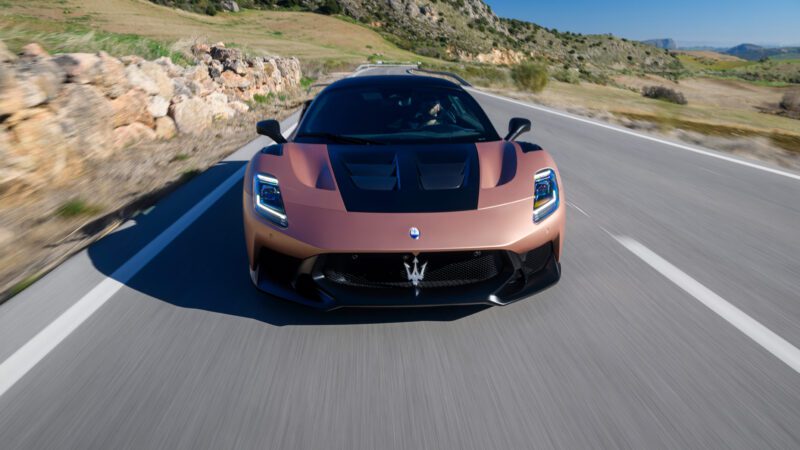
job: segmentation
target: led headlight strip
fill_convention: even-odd
[[[283,202],[278,179],[273,176],[266,174],[255,174],[253,182],[253,187],[254,207],[263,216],[277,225],[284,227],[288,227],[288,221]]]
[[[557,210],[560,202],[556,177],[554,170],[548,168],[538,171],[535,175],[534,192],[535,190],[534,201],[534,210],[533,219],[536,224]]]

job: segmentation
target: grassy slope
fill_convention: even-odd
[[[157,42],[175,43],[195,39],[233,43],[255,53],[295,56],[305,60],[334,60],[353,64],[366,61],[373,54],[382,54],[384,59],[402,61],[417,61],[426,59],[397,48],[375,32],[363,26],[331,17],[311,13],[276,11],[246,11],[236,14],[222,14],[212,17],[159,6],[143,0],[33,0],[26,2],[0,2],[0,38],[10,39],[10,46],[20,45],[27,37],[40,37],[45,33],[73,31],[84,34],[89,30],[118,34],[143,36]],[[53,46],[57,48],[60,44],[54,39]]]

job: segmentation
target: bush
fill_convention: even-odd
[[[784,110],[789,112],[800,113],[800,91],[791,91],[785,93],[780,103],[780,107]]]
[[[659,86],[648,86],[642,89],[642,94],[644,97],[662,100],[682,105],[684,105],[688,103],[683,94],[670,88]]]
[[[548,79],[548,75],[546,67],[542,65],[533,63],[522,63],[511,68],[511,76],[518,88],[535,93],[541,92],[546,87]]]
[[[553,73],[552,76],[555,80],[571,84],[580,84],[580,79],[579,75],[575,71],[567,69],[562,69]]]
[[[321,5],[317,8],[316,12],[327,15],[331,15],[340,14],[342,11],[341,7],[336,0],[324,0]]]

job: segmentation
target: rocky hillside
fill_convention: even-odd
[[[606,35],[584,35],[545,28],[530,22],[499,18],[483,0],[243,0],[233,8],[230,1],[203,0],[215,10],[233,10],[239,7],[292,7],[328,14],[343,14],[375,29],[400,47],[427,56],[450,60],[499,64],[513,64],[531,58],[542,58],[553,64],[571,67],[608,68],[619,70],[627,69],[660,73],[680,70],[680,62],[667,52],[641,43]],[[158,3],[181,7],[187,2],[168,0],[152,0]],[[191,2],[195,11],[199,2]]]

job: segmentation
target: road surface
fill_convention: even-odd
[[[708,151],[683,147],[472,90],[502,135],[511,116],[529,117],[534,131],[524,137],[550,150],[560,168],[567,195],[568,221],[560,284],[510,307],[318,312],[264,297],[249,282],[242,233],[240,173],[248,158],[268,141],[262,138],[231,156],[116,232],[76,256],[0,308],[0,449],[183,448],[375,449],[646,448],[800,448],[800,176]],[[398,69],[382,68],[365,73],[393,72]]]

